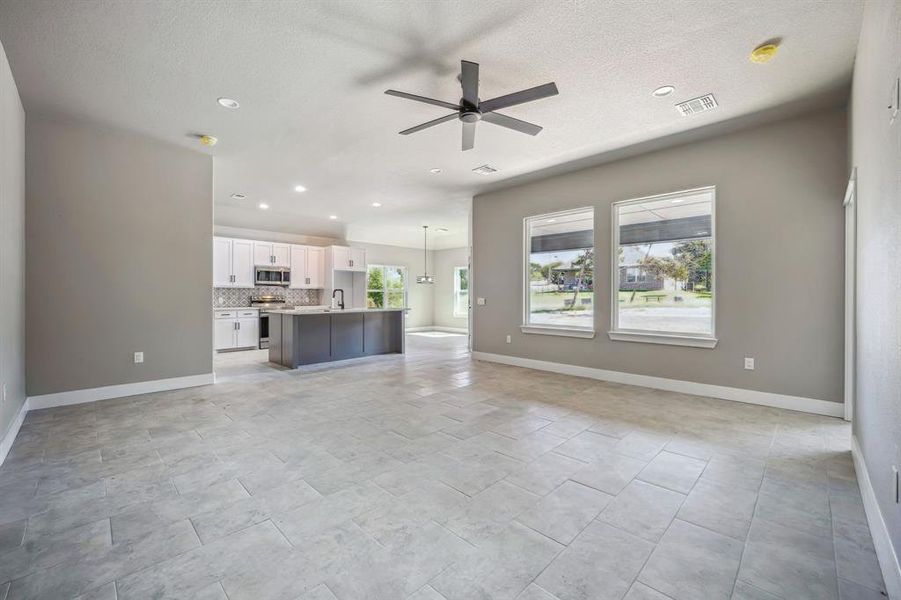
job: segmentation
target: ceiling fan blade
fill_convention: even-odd
[[[540,99],[556,95],[559,93],[555,83],[552,82],[485,101],[479,104],[479,108],[482,113],[489,112]]]
[[[495,112],[483,113],[481,120],[496,125],[534,136],[538,134],[543,128],[537,125],[514,118]]]
[[[446,108],[454,110],[459,110],[460,106],[450,103],[409,93],[393,90],[386,90],[385,94],[399,97]]]
[[[399,132],[402,135],[408,135],[428,128],[458,118],[458,113],[452,113],[452,114],[444,116],[410,128]]]
[[[479,64],[465,60],[461,60],[461,82],[464,102],[476,107],[479,103],[478,93],[479,81]]]
[[[467,122],[462,122],[462,151],[471,150],[474,146],[474,142],[476,123],[474,122],[469,123]]]

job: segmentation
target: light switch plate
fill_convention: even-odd
[[[744,360],[744,369],[749,370],[754,370],[755,368],[755,359],[752,357],[745,357]]]
[[[136,364],[145,362],[144,361],[144,353],[142,352],[135,352],[134,355],[134,363]]]
[[[480,298],[477,298],[477,305],[483,306],[486,305],[486,299],[482,297],[478,297]]]

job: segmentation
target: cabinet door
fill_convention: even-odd
[[[253,242],[253,254],[254,264],[258,266],[273,265],[273,246],[271,243],[259,242]]]
[[[307,272],[308,250],[306,246],[292,245],[290,248],[290,259],[291,275],[290,288],[295,289],[300,289],[309,287],[307,280],[309,276]]]
[[[258,318],[240,318],[236,321],[237,325],[237,338],[236,347],[240,348],[249,347],[257,347],[259,343],[259,330],[258,328],[259,322]]]
[[[288,244],[272,244],[272,255],[274,260],[273,264],[276,266],[287,267],[291,266],[290,257],[290,250],[291,246]]]
[[[213,287],[234,287],[232,265],[232,240],[227,238],[214,238],[213,245]]]
[[[332,265],[335,270],[350,270],[350,248],[344,247],[336,246],[332,248]]]
[[[248,288],[254,287],[253,242],[246,240],[241,240],[235,239],[232,244],[232,261],[233,287]]]
[[[315,289],[320,289],[324,287],[324,249],[320,248],[308,248],[306,255],[306,277],[308,282],[307,287]]]
[[[219,350],[236,348],[236,321],[231,319],[214,319],[214,349]]]
[[[350,262],[351,260],[350,269],[356,271],[366,271],[366,254],[364,249],[354,248],[350,248]]]

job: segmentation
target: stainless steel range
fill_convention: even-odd
[[[250,304],[253,308],[259,308],[259,349],[265,349],[269,347],[269,317],[268,310],[286,308],[286,300],[284,296],[272,295],[251,296]]]

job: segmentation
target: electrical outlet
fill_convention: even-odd
[[[506,342],[507,344],[511,344],[512,342],[512,336],[508,334],[507,336],[506,334]]]
[[[136,364],[145,362],[144,361],[144,353],[142,352],[135,352],[134,355],[134,363]]]
[[[744,369],[747,370],[754,370],[755,368],[755,359],[752,357],[745,357],[744,360]]]
[[[2,383],[2,397],[0,397],[0,406],[6,405],[8,388],[6,383]]]
[[[222,305],[225,303],[225,298],[221,296],[219,297],[218,298],[218,302],[221,306]]]
[[[486,305],[486,299],[482,297],[478,297],[480,298],[477,298],[477,305],[482,306]]]

